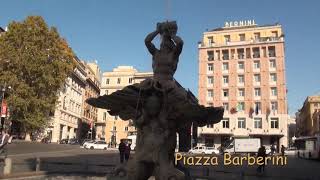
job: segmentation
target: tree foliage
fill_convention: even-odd
[[[65,40],[61,38],[55,27],[48,27],[42,17],[38,16],[30,16],[21,22],[11,22],[8,27],[8,31],[4,33],[0,36],[0,86],[6,84],[11,86],[12,90],[8,93],[7,100],[10,111],[10,119],[21,122],[29,132],[43,128],[48,123],[49,117],[54,111],[59,91],[63,85],[67,77],[72,71],[74,67],[74,55],[71,49]]]

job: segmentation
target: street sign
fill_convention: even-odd
[[[7,104],[5,100],[3,100],[1,104],[1,117],[6,117],[7,113]]]

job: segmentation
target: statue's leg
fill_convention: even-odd
[[[164,147],[162,147],[159,153],[159,157],[158,161],[159,163],[155,168],[155,174],[156,180],[185,180],[185,176],[184,173],[179,170],[175,168],[173,163],[174,161],[174,148],[166,147],[164,144]]]

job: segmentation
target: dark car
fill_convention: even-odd
[[[61,139],[59,143],[62,144],[68,144],[68,139]]]
[[[80,143],[78,139],[70,139],[68,143],[68,144],[73,145],[79,145]]]

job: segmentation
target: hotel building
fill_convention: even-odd
[[[241,21],[237,22],[226,23],[224,27],[211,30],[203,33],[203,37],[198,47],[199,55],[199,81],[198,88],[200,104],[207,106],[223,106],[225,110],[224,117],[220,123],[203,127],[198,129],[198,134],[205,144],[219,146],[224,145],[231,139],[235,137],[245,137],[260,138],[262,145],[269,146],[274,143],[278,148],[282,145],[287,146],[288,142],[287,126],[288,116],[286,91],[284,39],[282,28],[280,24],[257,26],[254,21]]]
[[[101,87],[100,95],[110,94],[118,90],[120,90],[127,86],[132,84],[139,83],[147,78],[153,78],[153,72],[139,72],[131,66],[119,66],[113,69],[113,71],[109,72],[104,72],[102,76]],[[114,146],[114,145],[119,144],[121,139],[126,138],[128,135],[136,133],[136,129],[130,121],[125,121],[121,120],[118,116],[112,116],[108,114],[107,110],[103,109],[98,109],[98,120],[97,124],[103,128],[98,127],[104,131],[96,133],[101,133],[101,139],[105,139],[107,143],[109,143]]]

